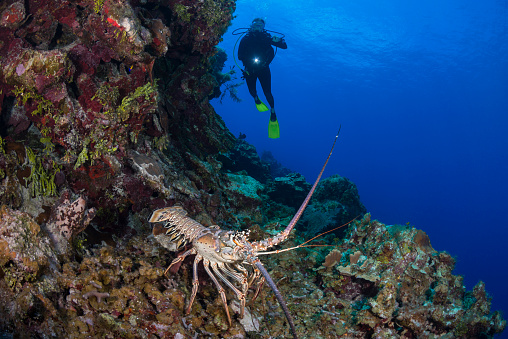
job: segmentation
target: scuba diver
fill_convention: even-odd
[[[253,20],[246,35],[241,39],[238,51],[238,59],[242,61],[245,69],[242,72],[247,84],[249,92],[255,101],[256,107],[261,113],[269,110],[267,106],[260,100],[257,94],[256,83],[258,78],[266,99],[271,108],[270,113],[269,130],[269,138],[279,138],[280,134],[279,127],[274,107],[274,99],[271,90],[271,74],[269,66],[275,56],[273,46],[283,49],[287,49],[287,45],[283,37],[273,36],[264,29],[265,25],[265,21],[259,17]]]

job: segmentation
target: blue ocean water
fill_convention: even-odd
[[[273,92],[282,138],[275,140],[267,138],[269,114],[257,111],[245,85],[239,88],[240,104],[226,98],[221,103],[216,99],[211,102],[234,134],[244,133],[260,154],[265,150],[269,151],[285,166],[304,175],[310,183],[316,178],[338,129],[342,125],[339,141],[324,176],[339,174],[352,180],[358,187],[362,201],[374,218],[388,224],[410,224],[427,232],[435,249],[447,251],[457,259],[455,273],[463,275],[468,290],[482,279],[493,298],[492,310],[501,310],[508,317],[508,244],[507,199],[508,185],[508,0],[458,0],[438,1],[356,0],[262,1],[238,0],[235,20],[220,45],[228,54],[227,68],[234,65],[232,50],[238,38],[230,33],[235,29],[248,26],[254,17],[264,17],[267,29],[284,33],[289,49],[279,50],[271,66]]]

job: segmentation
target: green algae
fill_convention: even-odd
[[[147,101],[153,100],[152,95],[157,93],[157,86],[156,82],[153,83],[149,82],[144,85],[137,87],[134,91],[123,97],[120,105],[118,102],[120,95],[118,87],[112,86],[107,83],[101,85],[93,97],[92,100],[96,99],[103,105],[105,109],[103,113],[107,118],[119,122],[124,122],[130,118],[132,113],[138,111],[139,106],[138,99],[143,98]]]
[[[120,116],[123,122],[130,116],[127,114],[137,107],[137,99],[143,97],[147,101],[151,100],[152,94],[157,94],[157,86],[155,82],[154,83],[148,82],[148,83],[135,89],[134,91],[122,99],[122,101],[117,111],[119,116]]]
[[[88,159],[89,161],[88,153],[87,144],[85,141],[85,143],[82,150],[78,156],[78,158],[74,166],[74,170],[75,170],[85,163]]]
[[[120,95],[118,87],[112,86],[107,83],[103,83],[99,88],[95,94],[91,99],[92,100],[96,99],[105,107],[114,105],[117,102]],[[109,111],[106,111],[105,114],[109,114]]]
[[[40,139],[40,141],[44,146],[43,152],[47,155],[48,155],[54,151],[54,149],[55,145],[51,142],[51,138],[49,137],[44,137]]]
[[[109,145],[107,141],[103,139],[101,139],[95,143],[93,152],[90,153],[91,157],[91,161],[93,165],[94,159],[98,159],[104,156],[102,155],[115,153],[117,151],[118,147]]]
[[[160,137],[154,137],[152,141],[153,144],[155,148],[161,151],[163,151],[167,149],[169,144],[169,137],[166,135],[164,135]]]
[[[53,114],[55,110],[53,103],[49,100],[45,99],[42,95],[38,94],[34,88],[29,88],[24,86],[20,86],[16,85],[12,91],[18,101],[18,106],[20,100],[23,106],[29,101],[34,101],[37,105],[35,110],[31,113],[33,116],[40,115],[49,114]]]
[[[176,4],[174,8],[175,11],[180,19],[182,19],[184,22],[189,23],[191,19],[191,14],[187,11],[188,7],[182,4]]]
[[[150,83],[138,87],[133,91],[124,97],[118,105],[118,101],[120,96],[119,89],[106,83],[100,86],[92,98],[100,102],[104,108],[104,112],[102,112],[106,119],[113,123],[109,126],[99,125],[88,134],[83,141],[82,148],[74,165],[74,169],[77,169],[88,161],[93,165],[95,160],[100,159],[104,156],[116,153],[122,142],[121,137],[113,132],[116,128],[120,127],[137,114],[140,112],[140,106],[139,99],[143,99],[148,102],[152,102],[156,100],[153,94],[157,94],[157,85]],[[139,135],[139,131],[132,131],[128,133],[129,140],[133,143],[137,142]],[[66,156],[67,161],[73,155],[69,153]],[[128,129],[127,124],[122,127]]]
[[[31,171],[30,176],[24,179],[29,188],[30,193],[32,197],[45,196],[56,196],[56,185],[54,181],[56,173],[60,172],[60,166],[52,160],[52,170],[47,170],[44,168],[42,159],[34,153],[30,147],[26,146],[25,148],[27,157],[28,165]]]
[[[102,11],[104,4],[105,0],[94,0],[94,12],[98,14]]]

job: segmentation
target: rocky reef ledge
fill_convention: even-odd
[[[232,21],[236,1],[192,0],[3,0],[0,9],[0,338],[265,338],[290,336],[287,323],[273,293],[265,287],[255,302],[247,306],[244,319],[238,317],[239,306],[230,290],[226,291],[233,323],[230,327],[218,292],[202,268],[198,271],[200,287],[189,316],[183,313],[192,289],[192,266],[189,259],[167,277],[162,273],[177,254],[169,252],[154,239],[148,219],[154,209],[180,204],[198,222],[238,231],[249,229],[251,241],[269,238],[288,222],[311,187],[301,175],[284,168],[267,154],[260,158],[252,146],[232,135],[208,102],[210,97],[217,97],[232,73],[220,72],[225,55],[215,47]],[[347,223],[344,227],[313,242],[327,247],[306,247],[261,258],[286,300],[300,337],[327,338],[345,337],[426,338],[488,338],[504,330],[506,323],[498,312],[490,312],[490,298],[481,282],[471,291],[466,291],[461,277],[452,274],[454,260],[448,253],[435,251],[425,233],[410,226],[386,225],[372,219],[361,202],[355,184],[337,174],[322,181],[300,223],[283,247],[297,246],[317,234]]]

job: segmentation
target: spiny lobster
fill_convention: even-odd
[[[155,223],[163,223],[154,226],[153,233],[157,241],[166,248],[172,251],[177,251],[188,243],[192,243],[192,248],[177,256],[164,272],[165,276],[172,266],[183,261],[189,255],[196,255],[193,264],[193,281],[192,293],[185,314],[189,314],[199,286],[198,273],[198,263],[202,261],[205,270],[214,283],[221,297],[230,327],[231,321],[225,291],[217,277],[233,291],[240,303],[240,318],[243,318],[248,289],[256,282],[257,286],[252,301],[257,297],[265,280],[273,291],[283,310],[290,326],[293,337],[297,338],[294,323],[287,306],[275,284],[257,256],[266,253],[267,249],[275,246],[286,240],[303,213],[313,194],[331,156],[340,131],[340,127],[328,156],[314,184],[299,209],[285,229],[272,238],[253,242],[248,241],[249,232],[238,232],[221,230],[217,225],[206,227],[186,216],[187,212],[182,208],[177,206],[160,209],[154,211],[148,222]],[[252,267],[252,272],[243,266],[247,265]]]

